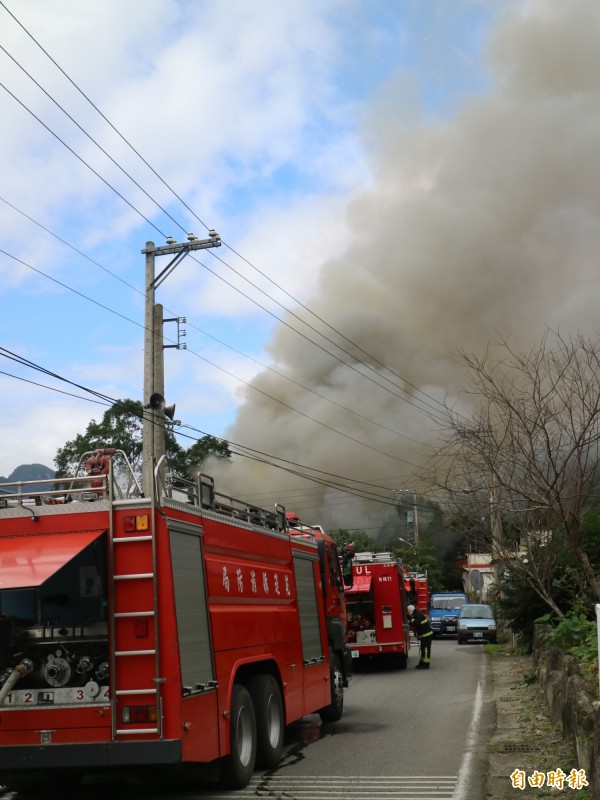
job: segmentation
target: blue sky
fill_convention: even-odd
[[[321,2],[140,0],[81,3],[74,0],[7,0],[0,9],[2,186],[0,207],[1,345],[7,350],[82,385],[114,397],[142,397],[143,256],[139,253],[148,239],[163,244],[161,232],[182,241],[185,235],[147,196],[159,203],[186,229],[205,236],[206,231],[87,102],[73,82],[210,228],[216,228],[226,243],[295,297],[306,301],[314,290],[321,265],[344,250],[350,235],[346,219],[348,199],[370,183],[373,174],[363,139],[370,103],[391,81],[405,81],[406,114],[397,121],[402,128],[429,117],[450,116],[467,95],[486,91],[488,78],[480,57],[487,27],[501,4],[478,2]],[[204,331],[253,358],[268,363],[264,347],[276,321],[243,296],[247,294],[280,316],[282,310],[210,255],[201,253],[197,259],[241,289],[239,294],[188,258],[160,289],[156,299],[177,316],[186,316],[188,352],[166,351],[168,399],[177,402],[178,418],[220,436],[235,416],[239,390],[259,369],[258,364],[200,333]],[[40,462],[50,466],[57,448],[104,412],[100,406],[26,383],[32,380],[81,395],[85,394],[4,358],[0,384],[6,403],[1,423],[0,475],[23,463]],[[229,249],[222,247],[217,256],[261,287],[269,284]],[[55,104],[58,104],[144,188],[142,193]],[[110,188],[122,194],[148,222]],[[48,59],[50,55],[73,83]]]

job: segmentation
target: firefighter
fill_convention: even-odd
[[[429,669],[431,661],[431,645],[433,637],[433,631],[430,624],[429,619],[425,614],[416,609],[414,605],[411,604],[407,606],[407,610],[410,624],[419,641],[420,651],[420,660],[415,669]]]

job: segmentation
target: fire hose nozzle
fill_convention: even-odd
[[[24,659],[21,663],[14,668],[19,673],[20,677],[24,677],[32,672],[34,667],[33,662],[29,659]]]

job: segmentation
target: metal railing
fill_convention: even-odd
[[[271,530],[287,530],[287,524],[284,507],[276,504],[272,510],[266,509],[236,498],[226,494],[215,491],[213,477],[200,473],[194,480],[174,475],[167,470],[165,473],[164,486],[158,486],[157,496],[163,494],[169,498],[192,505],[232,518]],[[155,470],[155,480],[160,483],[160,463]]]
[[[0,509],[19,506],[25,507],[66,504],[75,501],[91,501],[111,497],[122,499],[135,496],[142,496],[142,489],[127,455],[122,450],[115,450],[110,456],[110,467],[107,474],[94,475],[90,474],[77,474],[84,470],[86,462],[99,451],[92,451],[82,454],[73,476],[22,481],[9,481],[0,483]]]

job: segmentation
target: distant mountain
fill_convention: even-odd
[[[0,477],[0,482],[10,482],[54,479],[55,472],[49,468],[40,464],[26,464],[18,467],[7,477]]]

